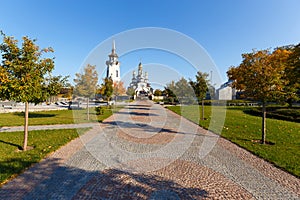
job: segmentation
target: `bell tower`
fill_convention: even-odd
[[[120,80],[120,64],[118,60],[118,55],[116,54],[115,41],[113,41],[112,46],[112,50],[111,54],[107,55],[109,56],[109,58],[106,62],[107,67],[107,71],[106,78],[112,77],[113,82],[119,82]]]

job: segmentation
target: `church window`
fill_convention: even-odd
[[[118,70],[116,70],[116,77],[118,77]]]

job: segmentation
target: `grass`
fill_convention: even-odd
[[[267,119],[267,140],[275,144],[273,145],[263,145],[252,141],[261,139],[261,117],[250,115],[242,111],[246,108],[240,107],[230,107],[226,109],[226,119],[222,129],[221,136],[246,149],[264,159],[270,162],[296,176],[300,178],[300,166],[299,162],[300,158],[300,153],[299,149],[300,145],[300,123],[274,119]],[[176,106],[172,106],[167,108],[177,113],[207,129],[211,129],[210,124],[211,120],[211,113],[212,107],[208,106],[205,106],[205,115],[207,119],[204,121],[199,120],[199,113],[201,113],[201,106],[186,106],[182,107]],[[219,110],[225,109],[225,107],[220,106],[218,107],[214,107],[214,109]],[[195,110],[200,110],[199,112],[195,112]]]
[[[21,147],[23,139],[23,132],[4,132],[0,133],[0,185],[4,183],[9,179],[20,173],[33,164],[39,162],[43,158],[63,145],[74,139],[88,130],[88,127],[83,129],[72,129],[54,130],[50,130],[30,131],[28,138],[28,146],[34,147],[34,149],[26,151],[17,151]]]
[[[61,130],[48,130],[30,131],[28,138],[28,146],[34,147],[34,149],[23,152],[24,151],[16,151],[21,148],[23,140],[23,132],[0,132],[0,185],[4,183],[9,179],[20,173],[33,164],[38,162],[48,154],[56,150],[61,146],[64,145],[75,138],[80,134],[87,131],[89,129],[63,129]],[[123,107],[116,107],[112,109],[105,109],[103,115],[96,115],[95,108],[90,108],[90,120],[87,120],[87,110],[58,110],[54,111],[32,112],[29,115],[29,125],[40,125],[63,124],[67,124],[91,122],[101,122],[110,116],[115,112],[121,109]],[[0,115],[0,126],[24,126],[24,113],[4,113]]]
[[[96,115],[94,108],[90,108],[90,120],[87,120],[87,109],[77,110],[58,110],[51,111],[29,112],[29,125],[41,125],[64,124],[82,123],[91,122],[101,122],[108,117],[114,112],[118,111],[122,107],[117,107],[113,109],[106,109],[103,115]],[[4,113],[0,114],[0,127],[5,126],[24,126],[24,113],[20,112],[16,113]]]

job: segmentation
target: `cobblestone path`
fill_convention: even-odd
[[[100,124],[94,124],[92,129],[87,133],[79,138],[74,140],[54,153],[50,156],[27,170],[22,174],[5,184],[0,190],[0,199],[300,199],[300,180],[293,176],[274,167],[270,164],[229,142],[201,128],[187,120],[165,109],[161,106],[147,101],[141,101],[129,105]]]

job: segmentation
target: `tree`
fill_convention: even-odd
[[[128,87],[130,88],[127,88],[126,94],[131,97],[133,97],[135,95],[135,91],[132,87]]]
[[[156,89],[154,92],[154,96],[162,96],[162,91],[160,89]]]
[[[106,100],[109,101],[110,101],[111,98],[113,94],[113,79],[112,81],[111,77],[107,78],[104,79],[102,84],[101,85],[100,90],[100,94],[104,96],[105,96]]]
[[[77,73],[75,74],[76,78],[74,79],[75,85],[76,83],[74,90],[75,95],[82,96],[86,98],[87,98],[87,120],[89,120],[89,99],[95,95],[97,83],[98,81],[98,74],[95,67],[89,64],[84,68],[84,72],[81,74],[82,73]]]
[[[212,83],[208,83],[208,87],[209,99],[214,99],[216,95],[215,87],[212,85],[210,84]]]
[[[45,86],[47,86],[48,92],[49,90],[48,95],[50,95],[50,96],[59,94],[62,90],[62,89],[68,85],[68,80],[69,76],[66,76],[64,77],[60,75],[58,76],[50,76],[45,78]]]
[[[48,94],[51,100],[51,96],[52,97],[58,98],[57,97],[60,93],[62,89],[68,85],[68,80],[69,76],[66,76],[64,77],[60,75],[58,76],[50,76],[45,78],[45,87],[47,87],[49,92],[48,93]],[[48,99],[49,101],[49,98]]]
[[[64,85],[61,89],[59,93],[60,96],[61,94],[61,97],[71,99],[73,94],[74,86],[72,86],[72,85],[68,83]]]
[[[184,103],[190,103],[194,101],[194,96],[195,96],[192,88],[186,79],[182,77],[179,81],[175,82],[173,81],[166,86],[165,91],[167,93],[168,97],[169,98],[173,100],[174,97],[178,99],[180,103],[186,104]]]
[[[291,108],[292,106],[293,101],[295,101],[299,100],[300,82],[300,42],[299,44],[293,47],[294,48],[289,48],[292,52],[289,57],[288,61],[288,65],[285,71],[285,76],[287,83],[286,88],[285,86],[286,96],[287,101],[289,104]]]
[[[175,85],[175,81],[172,81],[168,84],[167,84],[163,92],[163,95],[167,97],[167,101],[168,99],[171,103],[172,105],[174,102],[178,102],[178,100],[174,92],[175,92],[176,88]]]
[[[285,49],[277,49],[272,52],[268,50],[255,51],[255,49],[252,53],[242,54],[243,59],[241,64],[237,67],[231,67],[227,73],[230,80],[234,80],[233,87],[243,91],[246,96],[251,98],[255,100],[261,101],[262,105],[262,137],[261,141],[264,145],[266,138],[266,106],[267,102],[274,101],[278,101],[283,99],[285,95],[284,89],[286,85],[286,79],[284,79],[284,72],[287,66],[287,60],[291,52]]]
[[[36,40],[32,40],[26,36],[22,38],[24,40],[20,48],[18,45],[18,41],[12,37],[6,36],[2,31],[3,43],[1,43],[0,48],[2,58],[2,62],[0,66],[0,95],[2,99],[11,100],[25,103],[25,114],[23,148],[24,152],[27,148],[28,136],[28,125],[29,103],[33,103],[37,104],[44,101],[52,94],[56,94],[59,85],[57,82],[60,80],[51,77],[51,72],[54,68],[54,58],[44,58],[43,53],[53,52],[52,47],[41,49],[35,44]]]
[[[114,82],[113,85],[113,95],[116,96],[122,95],[126,93],[126,88],[125,90],[124,83],[121,81],[117,82]]]
[[[198,99],[198,101],[201,100],[202,104],[202,120],[204,120],[204,100],[206,96],[206,94],[208,90],[208,81],[207,79],[209,75],[207,73],[203,73],[199,71],[198,71],[196,75],[196,81],[192,81],[191,78],[189,82],[193,89],[195,94]]]
[[[208,90],[208,81],[207,79],[209,75],[207,73],[203,73],[199,71],[198,71],[195,77],[196,77],[196,80],[194,81],[190,80],[189,82],[192,87],[194,90],[196,97],[197,97],[202,100],[203,99],[206,97],[206,94]]]

